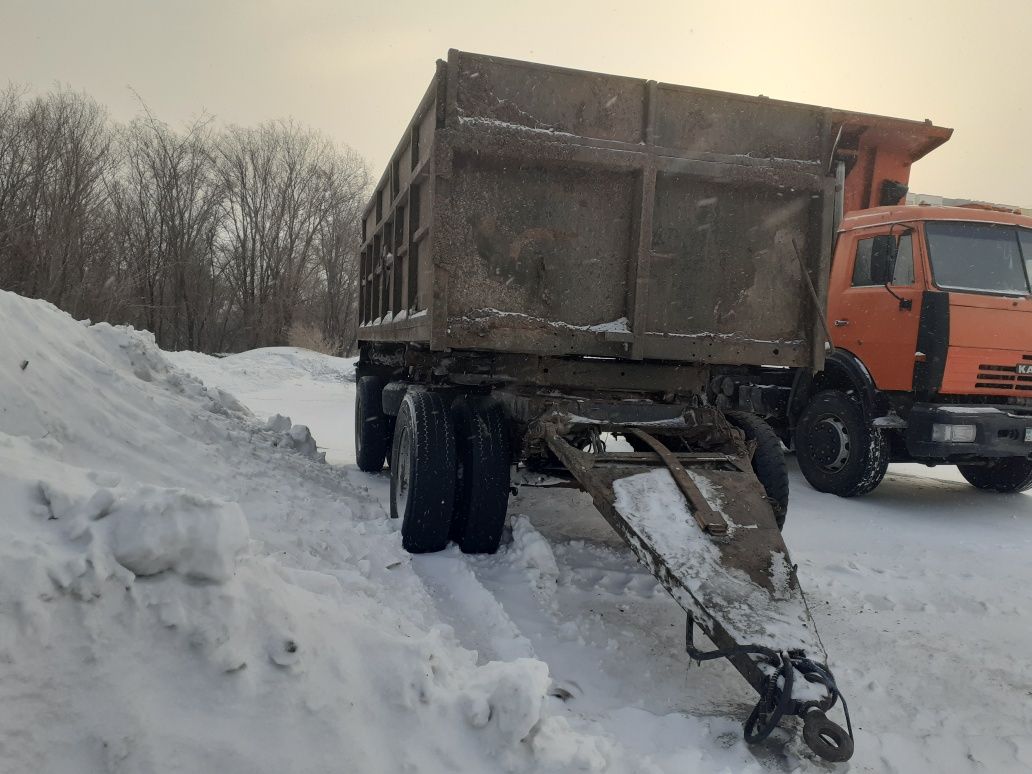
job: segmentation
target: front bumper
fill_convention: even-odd
[[[950,405],[919,403],[913,406],[908,417],[905,434],[908,453],[915,458],[928,458],[964,461],[969,459],[1032,456],[1032,410],[1022,407],[1006,405],[997,406],[981,405]],[[975,440],[966,442],[945,442],[932,439],[935,424],[948,425],[970,425],[975,427]]]

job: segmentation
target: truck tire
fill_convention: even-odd
[[[958,465],[958,470],[965,479],[976,488],[1003,493],[1011,493],[1022,492],[1032,488],[1032,458],[1012,457],[992,461],[984,465]]]
[[[375,376],[364,376],[358,379],[356,386],[355,419],[355,441],[356,461],[360,470],[367,472],[377,472],[382,469],[389,450],[393,419],[383,413],[381,399],[383,388],[383,380]]]
[[[800,468],[807,480],[816,490],[845,497],[861,496],[874,490],[885,476],[889,459],[888,443],[882,431],[870,424],[858,399],[839,390],[825,390],[814,396],[802,413],[795,429],[795,448]]]
[[[454,504],[456,477],[456,451],[455,436],[447,403],[439,393],[423,390],[410,390],[403,399],[397,419],[392,450],[390,495],[391,518],[402,518],[401,531],[403,548],[410,553],[427,553],[443,550],[448,544]]]
[[[464,553],[495,553],[499,547],[505,522],[510,486],[510,454],[507,422],[501,406],[491,398],[473,397],[457,398],[451,409],[456,439],[457,465],[455,505],[451,526],[451,536]]]
[[[783,529],[786,518],[789,499],[789,479],[780,439],[770,426],[761,418],[753,414],[745,412],[726,412],[725,416],[732,425],[743,431],[746,439],[756,441],[756,448],[752,462],[753,470],[764,489],[774,511],[778,529]]]

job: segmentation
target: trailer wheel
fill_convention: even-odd
[[[382,469],[390,447],[391,433],[393,429],[394,419],[383,413],[381,400],[383,388],[383,380],[375,376],[364,376],[359,378],[356,387],[355,420],[355,439],[356,461],[360,470],[367,472],[376,472]]]
[[[881,430],[870,425],[858,399],[837,390],[827,390],[819,393],[813,398],[800,416],[795,432],[795,447],[800,468],[808,482],[819,491],[849,497],[864,495],[875,489],[885,476],[889,459],[888,442]]]
[[[448,543],[454,505],[456,473],[456,443],[448,406],[441,394],[423,390],[410,390],[403,399],[397,420],[392,451],[390,496],[391,518],[402,518],[401,530],[403,547],[410,553],[424,553],[442,550]]]
[[[959,473],[972,485],[980,489],[1004,493],[1022,492],[1032,488],[1032,458],[1012,457],[992,461],[984,465],[958,465]]]
[[[778,528],[783,529],[786,520],[789,497],[789,479],[780,439],[770,426],[758,416],[745,412],[726,412],[725,416],[732,425],[743,431],[746,439],[756,441],[757,445],[752,462],[753,470],[764,489],[774,511]]]
[[[455,505],[450,535],[464,553],[495,553],[499,546],[504,526],[509,494],[511,461],[506,420],[501,406],[491,398],[465,397],[455,401],[451,408],[456,440],[457,466]]]

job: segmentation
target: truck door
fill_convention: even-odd
[[[879,390],[908,391],[912,389],[923,281],[923,261],[915,260],[920,244],[917,229],[896,225],[845,234],[846,241],[840,242],[829,302],[829,314],[835,346],[852,352],[865,364]]]

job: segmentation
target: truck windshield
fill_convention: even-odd
[[[960,222],[928,222],[926,226],[929,254],[935,282],[940,288],[953,290],[1011,295],[1030,295],[1029,272],[1032,268],[1032,230],[1003,225]]]

